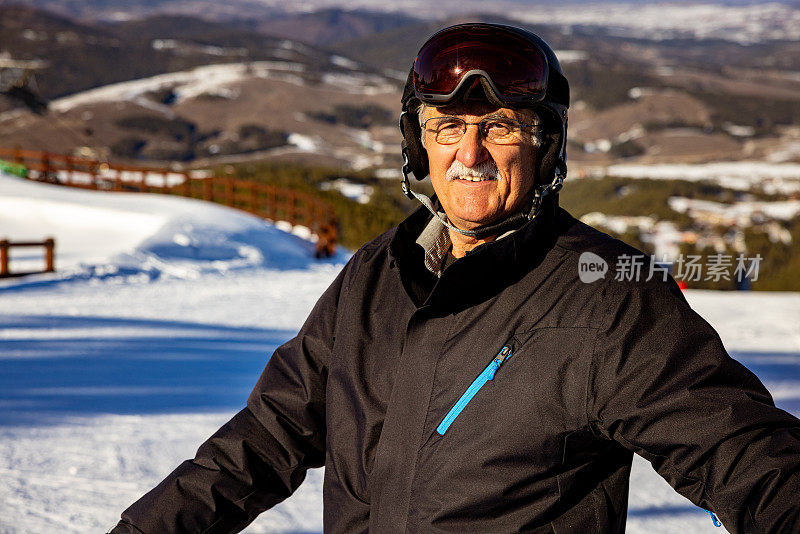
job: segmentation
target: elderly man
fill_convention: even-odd
[[[299,334],[273,354],[244,408],[158,486],[125,511],[114,533],[236,532],[262,512],[292,494],[311,467],[325,466],[324,523],[326,532],[481,532],[588,533],[624,531],[632,453],[641,454],[682,495],[720,517],[731,532],[800,532],[800,420],[774,407],[769,394],[753,375],[727,355],[715,331],[688,307],[672,279],[580,281],[580,255],[590,252],[609,262],[637,251],[575,220],[556,204],[564,176],[568,87],[553,51],[535,34],[501,25],[469,24],[448,28],[431,37],[418,54],[403,97],[404,192],[425,204],[402,224],[361,248],[318,302]],[[413,192],[407,175],[431,176],[437,199]]]

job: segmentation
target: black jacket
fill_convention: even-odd
[[[308,468],[325,465],[324,532],[454,532],[615,533],[624,531],[632,453],[642,454],[675,489],[699,506],[715,511],[731,532],[800,532],[800,421],[775,406],[759,379],[727,355],[716,332],[688,306],[673,281],[621,282],[610,276],[590,284],[578,280],[578,257],[592,251],[614,266],[619,256],[639,252],[579,222],[560,209],[554,208],[509,236],[483,246],[451,264],[439,279],[425,268],[416,238],[429,219],[424,210],[359,250],[317,304],[297,336],[274,352],[244,409],[200,447],[195,459],[183,463],[162,483],[129,508],[113,533],[236,532],[263,511],[286,498],[300,485]]]

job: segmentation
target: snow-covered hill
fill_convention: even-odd
[[[306,239],[286,232],[252,215],[226,207],[197,200],[161,195],[87,191],[40,183],[0,174],[0,237],[15,241],[40,241],[49,236],[56,239],[56,264],[59,278],[133,276],[151,279],[163,276],[189,278],[210,272],[222,273],[242,268],[304,269],[319,263],[313,257],[314,245]],[[43,252],[38,249],[11,249],[11,270],[19,272],[41,269]],[[301,236],[310,236],[308,229],[282,226],[284,230],[293,230]],[[331,261],[340,264],[345,256],[341,253]],[[0,282],[0,287],[17,282]]]
[[[121,511],[189,456],[205,438],[242,406],[272,350],[295,333],[323,290],[337,274],[346,255],[322,264],[310,259],[310,243],[245,214],[201,202],[153,195],[78,191],[0,176],[0,237],[35,239],[54,234],[59,243],[60,273],[0,281],[0,533],[102,532],[114,525]],[[800,415],[800,294],[728,293],[693,291],[687,295],[693,306],[717,328],[728,349],[763,379],[781,407]],[[635,534],[719,533],[705,513],[674,492],[644,461],[636,459],[632,481],[628,531]],[[321,533],[322,472],[317,469],[291,499],[262,515],[246,532]]]
[[[175,103],[202,95],[210,95],[222,98],[235,98],[238,92],[230,87],[249,79],[256,78],[279,80],[302,86],[306,83],[298,74],[307,71],[305,64],[286,61],[256,61],[258,62],[218,64],[202,66],[192,69],[107,85],[54,100],[51,104],[51,109],[62,113],[80,106],[106,102],[133,101],[163,112],[164,108],[147,101],[144,97],[147,93],[170,88],[175,94]],[[321,74],[319,83],[337,87],[353,94],[370,94],[395,91],[390,79],[357,71],[349,73],[337,73],[329,72]],[[341,65],[346,64],[355,69],[359,65],[341,56],[331,56],[331,62]],[[285,41],[289,50],[300,45]]]

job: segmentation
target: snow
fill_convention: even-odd
[[[754,127],[750,126],[736,125],[729,122],[724,122],[722,127],[726,132],[734,136],[739,137],[750,137],[754,136],[756,132]]]
[[[248,55],[248,50],[245,48],[226,48],[215,46],[205,45],[201,45],[189,42],[183,42],[173,39],[155,39],[151,41],[151,47],[155,50],[163,50],[194,51],[203,53],[214,56],[239,56],[243,57]]]
[[[301,151],[314,152],[319,150],[322,143],[321,137],[313,137],[296,133],[290,133],[287,139],[288,143],[295,146]]]
[[[374,171],[375,177],[382,179],[392,180],[396,180],[401,179],[403,175],[401,170],[396,168],[379,168]]]
[[[143,194],[80,191],[0,176],[0,229],[11,238],[57,236],[59,272],[0,281],[0,485],[0,533],[103,532],[115,525],[120,512],[193,454],[199,444],[242,407],[272,350],[296,333],[318,297],[340,270],[344,254],[325,264],[310,260],[309,243],[243,213],[197,201]],[[729,351],[764,379],[780,407],[800,415],[800,294],[689,291],[688,301],[717,329]],[[636,459],[632,477],[628,532],[635,534],[719,533],[707,515],[672,490],[643,460]],[[313,470],[295,496],[259,517],[245,532],[313,533],[322,531],[322,470]],[[190,244],[197,248],[195,255],[185,253]],[[210,268],[215,262],[228,268]]]
[[[298,63],[271,61],[260,61],[249,63],[236,63],[207,65],[188,70],[107,85],[54,100],[50,105],[54,111],[65,112],[80,106],[101,102],[127,100],[133,100],[147,93],[171,87],[176,94],[177,101],[193,98],[203,94],[219,94],[223,96],[230,94],[230,86],[245,79],[250,76],[269,77],[273,71],[294,73],[305,71],[305,66]]]
[[[782,146],[767,155],[767,161],[775,163],[780,163],[790,161],[794,159],[800,159],[800,142],[790,140],[782,142]]]
[[[533,24],[553,24],[567,26],[589,26],[609,28],[614,34],[656,40],[680,37],[693,37],[699,39],[721,39],[748,44],[770,39],[797,40],[800,36],[800,10],[792,6],[776,3],[742,6],[729,6],[707,3],[692,4],[665,2],[643,4],[625,3],[588,3],[582,4],[566,4],[562,6],[550,6],[546,9],[533,9],[529,11],[515,12],[514,19]]]
[[[655,226],[656,222],[654,218],[645,216],[619,216],[607,215],[600,212],[590,212],[581,217],[581,221],[592,226],[601,226],[608,229],[617,234],[624,234],[632,227],[638,230],[650,231]]]
[[[789,195],[800,191],[800,163],[775,163],[756,161],[742,161],[740,162],[719,162],[700,164],[617,164],[604,167],[586,167],[583,171],[590,176],[612,176],[643,179],[668,179],[692,181],[710,181],[731,189],[749,191],[754,188],[760,189],[769,194],[778,194]]]
[[[331,55],[330,58],[331,63],[338,66],[348,69],[353,70],[357,69],[360,66],[354,61],[339,55]]]
[[[370,199],[374,192],[374,188],[368,185],[353,182],[342,178],[320,184],[320,189],[325,190],[334,190],[338,191],[344,196],[363,204],[369,203]]]
[[[587,52],[580,50],[555,50],[556,57],[558,58],[560,64],[565,65],[563,64],[585,61],[589,59],[589,55]]]
[[[773,202],[747,201],[736,202],[731,204],[680,197],[672,197],[667,200],[670,208],[681,213],[687,213],[695,218],[699,214],[711,214],[716,216],[717,220],[725,221],[731,224],[738,224],[744,226],[751,226],[757,219],[760,223],[766,218],[788,221],[800,214],[800,200],[777,201]]]
[[[384,93],[391,93],[396,90],[395,86],[382,77],[375,75],[356,73],[349,74],[337,73],[323,73],[322,80],[325,84],[336,87],[343,92],[354,94],[359,94],[374,95]]]

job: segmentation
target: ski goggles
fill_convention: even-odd
[[[477,76],[483,77],[500,100],[512,104],[528,104],[543,101],[547,93],[549,68],[546,54],[538,45],[521,34],[509,29],[492,25],[466,24],[442,30],[429,39],[420,50],[416,58],[413,69],[414,87],[417,98],[428,104],[442,104],[450,102],[459,92],[467,81]]]

